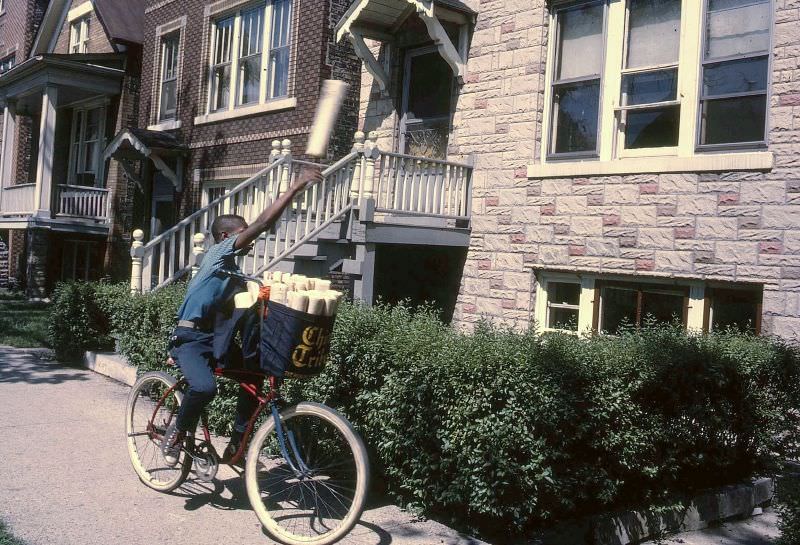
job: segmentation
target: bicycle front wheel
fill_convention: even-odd
[[[305,402],[282,411],[280,415],[284,450],[276,432],[274,419],[270,418],[256,433],[248,449],[245,472],[246,487],[249,499],[258,518],[271,537],[289,545],[327,545],[340,539],[352,529],[363,511],[368,484],[369,464],[364,444],[347,420],[335,410],[321,404]]]
[[[168,466],[161,453],[161,442],[164,434],[171,421],[177,417],[177,411],[182,400],[182,392],[175,389],[176,379],[167,373],[156,371],[143,374],[133,386],[128,398],[126,413],[127,444],[132,466],[143,483],[149,487],[162,492],[172,491],[184,482],[192,468],[192,458],[185,453],[174,467]]]

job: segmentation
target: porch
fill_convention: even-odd
[[[106,162],[101,155],[107,138],[106,129],[113,100],[120,94],[123,74],[119,58],[115,55],[42,55],[26,61],[0,77],[0,104],[3,108],[2,155],[0,159],[0,225],[7,227],[44,226],[57,230],[103,233],[108,231],[111,215],[111,198],[105,184]]]

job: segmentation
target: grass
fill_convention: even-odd
[[[49,321],[49,304],[38,302],[28,302],[22,295],[11,293],[0,293],[0,344],[21,348],[30,348],[49,347],[48,325]],[[0,541],[0,545],[4,545],[4,542]]]
[[[0,519],[0,545],[25,545],[24,542],[13,536],[7,526]]]

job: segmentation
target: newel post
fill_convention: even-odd
[[[196,233],[193,237],[193,247],[192,251],[193,257],[193,262],[191,272],[192,279],[196,276],[199,269],[202,258],[205,252],[205,235],[202,233]]]
[[[364,154],[366,159],[365,163],[364,184],[362,197],[365,199],[375,199],[374,179],[375,169],[375,163],[380,153],[377,147],[377,141],[378,135],[376,131],[371,131],[368,136],[368,139],[364,147]]]
[[[281,155],[286,158],[286,162],[282,166],[280,194],[285,193],[289,188],[291,181],[292,164],[291,147],[291,141],[288,139],[284,139],[281,143],[282,146]]]
[[[365,134],[361,131],[357,131],[354,136],[354,143],[352,151],[359,154],[355,159],[352,177],[351,190],[350,194],[352,199],[357,202],[360,201],[361,192],[363,187],[362,168],[362,163],[364,159],[363,155],[364,151]]]
[[[130,253],[132,258],[131,275],[131,283],[130,288],[131,294],[140,294],[142,291],[142,267],[144,251],[143,249],[144,243],[143,245],[144,232],[140,229],[135,229],[132,234],[134,239],[132,245]]]

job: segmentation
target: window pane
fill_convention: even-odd
[[[679,133],[680,107],[676,105],[667,107],[628,112],[625,130],[625,149],[668,147],[677,146]]]
[[[600,83],[598,79],[590,82],[571,85],[560,86],[555,89],[557,103],[556,130],[554,153],[560,153],[591,151],[595,151],[597,146],[598,117],[600,92]]]
[[[619,332],[621,326],[631,327],[636,325],[637,297],[637,291],[615,288],[604,288],[602,296],[602,310],[600,326],[603,331],[611,334],[615,334]]]
[[[703,93],[707,96],[742,93],[757,91],[765,91],[767,87],[768,71],[768,57],[756,57],[752,58],[729,61],[705,66],[703,77]]]
[[[87,125],[86,129],[85,138],[88,141],[93,141],[98,139],[99,135],[100,109],[92,109],[87,112],[87,119],[86,123]]]
[[[714,290],[712,303],[711,330],[723,330],[729,327],[755,333],[759,311],[758,306],[762,297],[756,292],[734,290]]]
[[[231,44],[234,19],[232,17],[216,22],[216,36],[214,58],[214,64],[229,62],[231,61]]]
[[[225,65],[215,69],[214,74],[214,88],[213,86],[214,97],[212,104],[214,110],[224,109],[228,107],[230,92],[230,65]]]
[[[629,7],[629,16],[627,68],[637,68],[678,62],[680,32],[680,0],[631,0]]]
[[[604,5],[600,3],[562,11],[558,13],[559,59],[556,74],[556,80],[588,76],[601,74],[604,49],[603,38],[603,23]]]
[[[643,291],[642,298],[642,324],[654,321],[660,323],[672,323],[676,321],[680,323],[684,323],[683,316],[684,300],[684,296],[680,294],[664,293],[658,293]]]
[[[260,6],[243,13],[241,23],[241,37],[240,56],[245,57],[261,52],[262,44],[263,21],[264,7]]]
[[[625,105],[637,105],[676,100],[677,94],[677,69],[664,70],[664,71],[630,74],[623,76],[623,100]]]
[[[173,80],[162,84],[162,90],[160,103],[161,105],[161,119],[174,118],[176,111],[176,91],[177,81]]]
[[[556,308],[550,308],[549,310],[547,327],[551,329],[562,329],[566,330],[577,331],[578,325],[578,309]]]
[[[555,282],[550,282],[548,285],[548,302],[554,304],[560,304],[579,305],[580,301],[580,293],[581,289],[580,285],[575,283]]]
[[[288,76],[289,54],[289,47],[272,52],[271,67],[272,78],[273,82],[272,87],[271,97],[278,97],[287,95],[288,89]]]
[[[291,0],[275,0],[273,3],[273,18],[272,41],[272,47],[277,48],[289,45],[290,28]]]
[[[769,32],[770,20],[770,0],[709,0],[707,19],[707,37],[705,49],[705,57],[709,59],[764,52],[769,51],[770,36]]]
[[[766,95],[757,95],[726,99],[708,100],[703,103],[703,120],[701,130],[701,144],[716,144],[746,142],[760,142],[764,140],[766,113]]]
[[[240,63],[240,83],[242,87],[241,96],[241,103],[244,104],[258,102],[259,98],[261,75],[261,55],[257,55],[246,59],[242,59]]]

